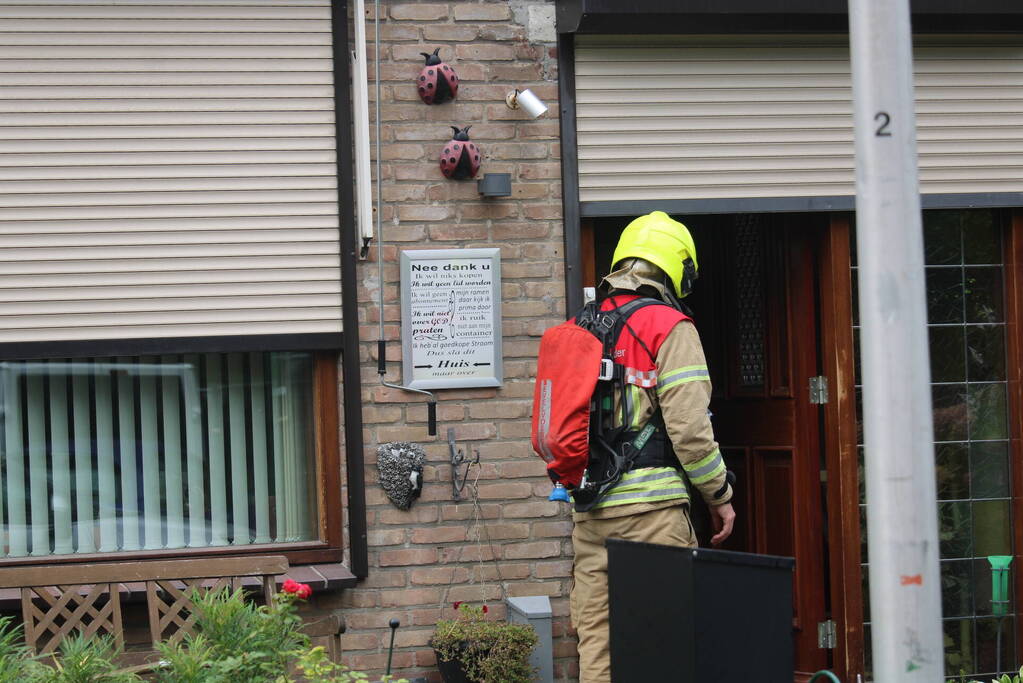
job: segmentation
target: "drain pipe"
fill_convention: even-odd
[[[376,189],[375,226],[377,249],[378,293],[378,372],[382,386],[427,396],[428,426],[428,435],[433,436],[437,435],[436,398],[432,392],[387,382],[385,378],[386,370],[386,345],[384,323],[384,283],[382,213],[381,129],[380,29],[379,20],[380,0],[374,0],[375,60],[374,82],[375,90],[375,171]],[[365,17],[364,0],[356,0],[356,8],[359,18],[355,23],[358,40],[365,55]],[[368,139],[368,91],[365,97],[367,104],[357,118],[366,118],[366,128],[359,145],[365,145],[366,173],[368,177]],[[365,201],[360,191],[359,202],[361,219],[362,215],[361,206],[369,207],[369,183],[366,183]],[[368,250],[368,243],[373,234],[370,230],[368,239],[363,231],[363,258]],[[366,92],[367,73],[363,73],[361,89]]]
[[[372,212],[373,208],[370,166],[368,91],[368,76],[366,42],[365,11],[364,0],[356,0],[353,13],[353,21],[355,36],[355,48],[352,55],[353,109],[354,113],[356,194],[357,220],[361,240],[360,259],[366,259],[368,252],[369,244],[373,237],[373,227]],[[377,56],[377,69],[379,72],[379,35],[378,39]],[[377,111],[377,131],[379,135],[379,100]]]

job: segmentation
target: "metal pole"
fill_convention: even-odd
[[[944,681],[937,519],[921,211],[919,195],[913,97],[912,46],[908,0],[849,0],[853,85],[857,190],[856,208],[866,473],[873,680],[881,682]]]

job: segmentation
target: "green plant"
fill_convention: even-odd
[[[134,683],[142,680],[136,674],[119,670],[115,661],[120,651],[113,638],[107,635],[95,636],[87,636],[81,633],[77,633],[62,640],[56,655],[49,655],[53,665],[44,665],[38,660],[28,660],[27,679],[33,683]]]
[[[13,618],[9,616],[0,618],[0,681],[14,681],[27,679],[28,670],[32,664],[30,654],[22,642],[21,627],[13,624]]]
[[[529,657],[538,640],[535,630],[527,625],[488,621],[485,617],[488,610],[486,606],[477,607],[455,602],[456,618],[438,621],[430,644],[435,650],[439,660],[459,662],[468,678],[479,683],[527,683],[533,680],[533,670],[529,663]]]
[[[1021,667],[1016,675],[1011,677],[1007,674],[1002,675],[996,679],[992,679],[991,683],[1023,683],[1023,667]],[[951,679],[946,682],[949,683],[960,683],[954,679]],[[967,683],[981,683],[980,681],[972,680]],[[963,679],[960,676],[960,681]]]
[[[280,593],[270,605],[258,606],[245,600],[242,589],[232,592],[226,589],[220,591],[196,592],[192,596],[196,618],[196,632],[185,636],[176,644],[160,643],[158,648],[165,663],[156,673],[156,679],[162,683],[259,683],[278,680],[287,675],[291,663],[300,651],[309,647],[308,639],[300,630],[302,621],[295,613],[294,602],[298,597],[292,592]]]
[[[296,662],[296,667],[307,683],[351,683],[368,680],[367,675],[352,671],[346,667],[330,661],[323,647],[314,647],[301,652]],[[409,683],[406,679],[394,679],[389,675],[382,678],[382,683]]]
[[[0,682],[20,681],[26,683],[135,683],[141,680],[136,674],[119,670],[116,660],[120,652],[113,638],[108,635],[86,636],[80,633],[66,637],[60,644],[57,653],[41,657],[34,657],[22,641],[21,627],[13,622],[13,617],[0,617]]]
[[[243,592],[226,590],[195,593],[192,598],[195,607],[196,631],[173,644],[166,642],[157,644],[161,660],[152,672],[152,679],[161,683],[293,683],[296,672],[305,683],[355,683],[368,680],[367,676],[330,661],[322,647],[311,647],[308,637],[301,632],[302,620],[296,613],[296,601],[306,599],[311,593],[309,586],[289,581],[271,604],[259,607],[245,600]],[[115,662],[120,653],[112,637],[75,635],[65,638],[56,654],[36,659],[22,643],[21,628],[8,616],[0,620],[0,683],[137,683],[143,680],[136,674],[120,670]],[[382,683],[405,683],[409,681],[385,676]]]
[[[330,661],[323,647],[311,647],[309,638],[301,632],[302,620],[296,613],[296,602],[312,595],[309,586],[288,580],[271,604],[258,607],[244,599],[243,592],[226,590],[193,595],[193,601],[196,606],[196,632],[173,645],[165,643],[158,645],[162,658],[162,666],[154,673],[158,683],[290,683],[295,680],[291,674],[296,671],[306,683],[350,683],[367,680],[367,676]],[[409,683],[386,676],[383,681],[393,683]]]

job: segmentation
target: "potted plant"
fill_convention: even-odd
[[[529,658],[538,639],[532,626],[487,620],[486,616],[489,610],[487,606],[476,607],[457,601],[454,605],[456,618],[439,620],[430,643],[436,653],[438,666],[445,683],[528,683],[533,680],[534,672],[529,663]]]

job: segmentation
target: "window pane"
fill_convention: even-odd
[[[1012,554],[1010,519],[1010,506],[1008,500],[989,500],[973,502],[975,557],[986,557],[996,555],[1008,555]]]
[[[957,676],[961,673],[969,674],[976,670],[973,655],[973,633],[974,621],[970,619],[950,619],[943,622],[945,653],[945,671],[947,676]]]
[[[1004,618],[985,618],[977,620],[977,670],[979,674],[988,674],[981,680],[991,680],[996,673],[1018,673],[1014,644],[1015,638],[1015,632],[1013,620]],[[1001,662],[997,661],[1000,654]]]
[[[969,502],[939,502],[938,507],[940,558],[963,558],[970,557],[972,553],[972,537],[973,527],[971,513],[971,508]]]
[[[927,267],[926,271],[928,322],[932,324],[953,323],[960,323],[964,321],[963,300],[963,272],[961,268],[935,268]]]
[[[970,438],[974,440],[992,440],[1008,438],[1006,395],[1007,389],[1005,383],[981,384],[968,385],[969,425]]]
[[[970,466],[967,445],[963,443],[946,443],[936,445],[936,468],[937,494],[938,500],[961,500],[970,498]]]
[[[1003,381],[1007,380],[1006,371],[1005,328],[1001,325],[968,325],[966,329],[968,368],[968,380],[974,382]]]
[[[932,387],[932,394],[934,421],[935,441],[966,441],[968,436],[967,430],[966,385],[941,385]]]
[[[965,354],[966,344],[963,326],[954,326],[930,326],[928,330],[931,367],[931,378],[933,382],[962,382],[966,380],[965,367]]]
[[[995,211],[989,210],[962,211],[965,238],[963,247],[964,255],[964,263],[969,264],[998,264],[1002,263],[1001,238],[1001,231],[996,219]]]
[[[960,211],[932,211],[926,213],[924,223],[925,255],[925,264],[930,265],[958,265],[962,263],[962,251],[961,247],[962,239],[960,225]]]
[[[317,532],[313,478],[315,470],[312,413],[312,356],[304,353],[228,353],[148,357],[10,362],[0,363],[0,439],[3,461],[0,507],[7,532],[0,557],[186,548],[312,540]]]
[[[942,589],[942,615],[946,618],[953,617],[972,616],[974,609],[974,591],[973,568],[974,562],[970,560],[957,560],[955,561],[941,561],[940,566]]]
[[[1008,442],[977,442],[970,445],[970,477],[973,499],[1008,498],[1010,494],[1009,480],[1010,476],[1008,453]]]
[[[971,267],[964,270],[965,286],[965,292],[966,322],[983,323],[1004,322],[1004,311],[1002,287],[1003,272],[1001,267]]]

